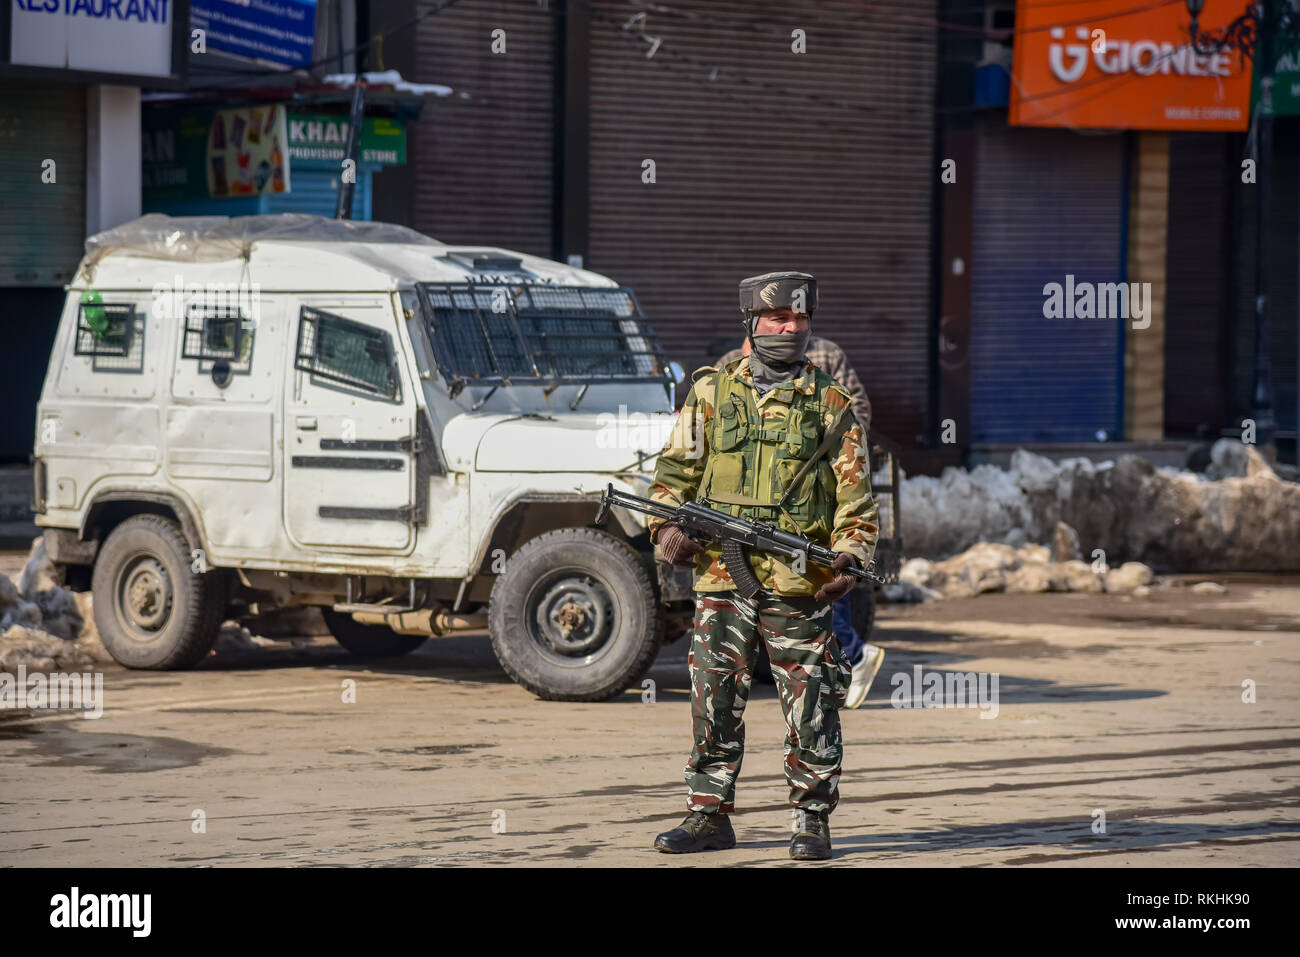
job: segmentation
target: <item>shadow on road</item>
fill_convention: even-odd
[[[835,834],[832,818],[832,837],[836,858],[904,854],[937,854],[996,848],[1034,848],[1033,853],[1002,859],[999,864],[1055,863],[1106,854],[1150,852],[1188,844],[1259,843],[1281,840],[1300,840],[1300,822],[1276,820],[1228,824],[1173,822],[1109,818],[1105,834],[1092,834],[1092,818],[1082,817],[1071,820],[1054,820],[985,824],[920,831],[890,831],[845,835]],[[749,849],[786,847],[790,841],[786,840],[739,841],[738,846]]]
[[[363,670],[378,674],[407,675],[495,683],[509,683],[510,679],[500,667],[492,651],[489,637],[484,633],[465,633],[445,637],[431,638],[413,652],[399,657],[368,657],[351,654],[327,636],[301,640],[294,645],[286,643],[244,650],[219,650],[198,666],[199,671],[245,672],[309,667],[352,671]]]
[[[352,655],[326,636],[242,650],[221,650],[200,665],[197,670],[248,673],[307,667],[498,684],[511,682],[496,660],[487,633],[465,633],[430,639],[411,654],[394,658],[369,658]],[[886,662],[863,709],[897,707],[905,700],[921,707],[921,688],[911,689],[919,665],[923,675],[936,671],[948,686],[948,675],[967,674],[961,663],[974,660],[1008,660],[1086,655],[1102,656],[1120,644],[1062,648],[1040,639],[969,639],[956,628],[951,633],[908,629],[888,629],[875,636],[886,647]],[[999,669],[998,704],[1126,701],[1168,695],[1167,689],[1132,688],[1123,684],[1124,672],[1113,670],[1116,681],[1097,680],[1082,684],[1021,677]],[[652,680],[656,701],[689,701],[690,688],[686,657],[689,642],[680,639],[663,647],[645,677],[610,702],[640,703]],[[775,685],[754,681],[750,700],[776,699]],[[1106,666],[1098,661],[1098,677],[1106,676]]]

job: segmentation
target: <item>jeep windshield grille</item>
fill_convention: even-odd
[[[668,363],[630,288],[602,288],[516,283],[484,284],[462,283],[426,283],[419,286],[426,300],[427,323],[438,366],[448,382],[504,384],[566,380],[593,382],[601,380],[664,382]]]

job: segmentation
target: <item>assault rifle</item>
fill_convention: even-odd
[[[594,524],[603,525],[611,506],[615,505],[654,516],[679,525],[695,540],[703,543],[721,542],[722,556],[727,571],[744,597],[751,598],[764,592],[747,559],[747,548],[773,552],[791,557],[797,565],[809,562],[829,568],[839,554],[800,535],[782,530],[769,523],[752,521],[723,513],[692,501],[675,507],[656,502],[650,499],[618,491],[610,483],[602,496]],[[866,570],[851,565],[843,571],[861,580],[884,584],[886,580],[876,572],[874,560]]]

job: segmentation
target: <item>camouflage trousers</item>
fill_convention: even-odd
[[[734,812],[734,792],[743,757],[745,736],[743,716],[761,640],[766,645],[786,724],[784,763],[791,806],[812,811],[833,811],[838,803],[838,779],[841,773],[842,741],[838,711],[847,697],[852,671],[832,633],[832,604],[805,597],[757,596],[748,600],[736,591],[697,594],[689,664],[692,693],[693,748],[684,771],[688,789],[689,811]]]

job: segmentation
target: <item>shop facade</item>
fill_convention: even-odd
[[[143,211],[179,216],[302,213],[333,217],[336,212],[349,131],[349,117],[338,105],[277,101],[237,104],[178,105],[169,101],[146,105],[143,122]],[[398,115],[366,115],[363,120],[350,214],[351,219],[373,219],[373,177],[379,170],[406,163],[406,118]],[[418,107],[406,110],[406,115],[418,114]]]
[[[1063,8],[1033,3],[941,4],[940,18],[974,29],[1015,25],[1004,46],[950,35],[943,43],[946,69],[940,98],[939,151],[968,174],[941,190],[939,199],[940,421],[950,424],[965,459],[998,460],[1019,444],[1083,455],[1095,443],[1130,442],[1169,446],[1170,464],[1181,464],[1186,445],[1241,432],[1250,413],[1254,374],[1255,183],[1243,170],[1252,154],[1246,131],[1252,111],[1250,65],[1231,55],[1191,50],[1182,4],[1135,12],[1128,3],[1099,1]],[[1300,163],[1292,118],[1277,121],[1273,153],[1274,199],[1266,243],[1270,316],[1268,350],[1281,456],[1293,456],[1296,422],[1297,224]],[[1011,80],[1000,87],[988,79],[996,72]]]

